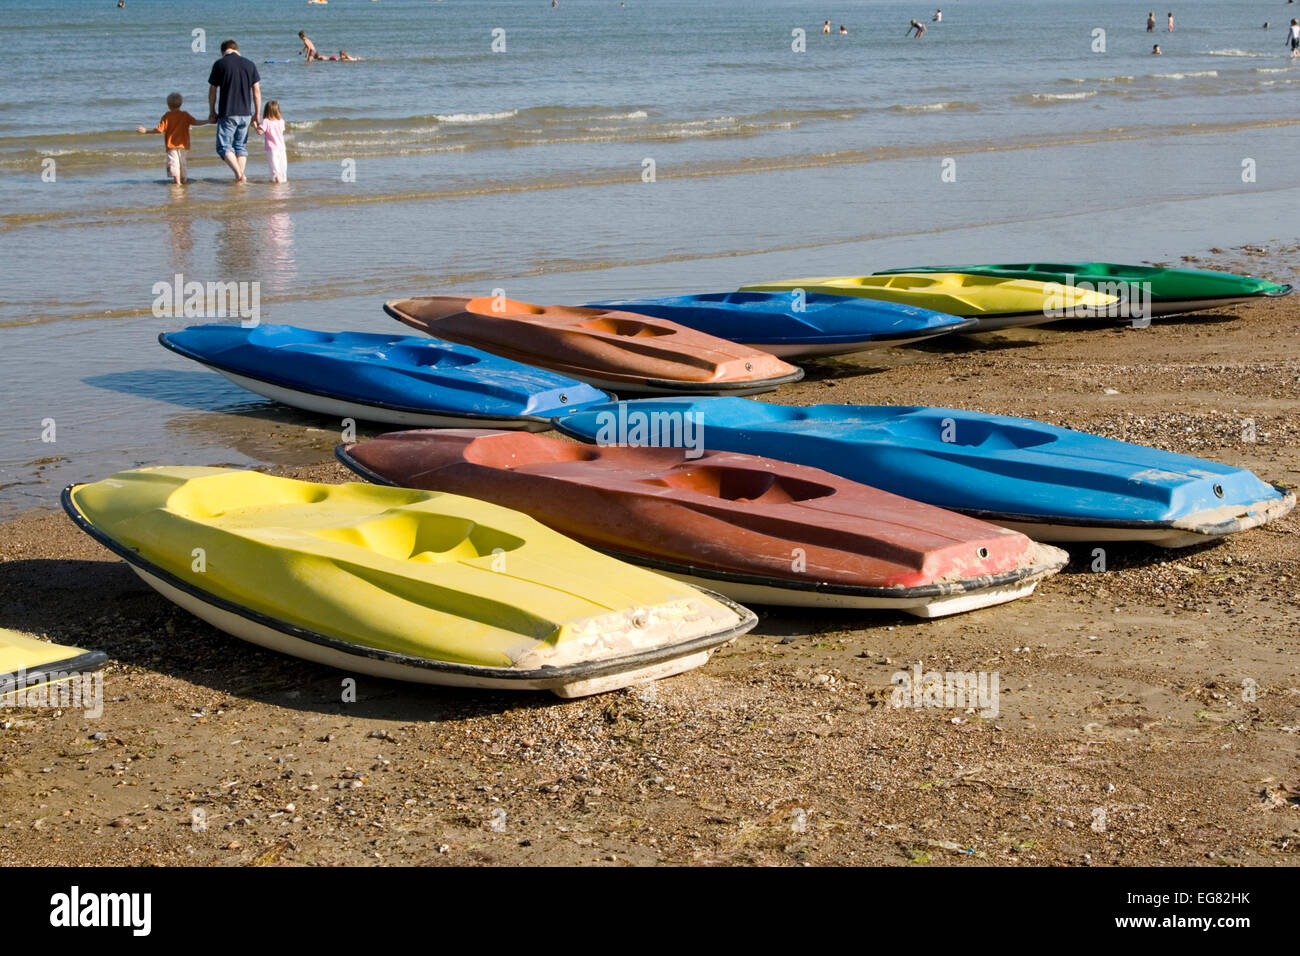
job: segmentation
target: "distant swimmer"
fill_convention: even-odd
[[[1159,45],[1157,44],[1153,46],[1152,55],[1162,55],[1162,51]]]
[[[1167,14],[1168,30],[1171,33],[1174,29],[1174,16],[1172,12]]]
[[[932,22],[942,22],[942,10],[937,8],[932,17]]]
[[[317,50],[312,40],[306,36],[304,31],[299,31],[298,36],[303,43],[303,47],[298,51],[299,55],[305,55],[309,64],[314,60],[323,60],[325,59]]]
[[[831,22],[828,18],[825,22],[822,29],[823,34],[831,34]]]
[[[912,18],[907,35],[912,35],[913,31],[915,31],[914,38],[920,38],[926,31],[926,27],[918,21]]]
[[[838,31],[840,35],[847,35],[848,31],[845,25],[841,24]]]
[[[1287,41],[1291,51],[1290,55],[1293,59],[1300,55],[1300,20],[1293,18],[1290,23]]]
[[[1147,32],[1153,32],[1155,28],[1155,17],[1153,12],[1149,12],[1148,15],[1146,28]]]
[[[1265,22],[1264,26],[1263,24],[1263,29],[1267,30],[1270,29],[1270,24],[1269,22]]]

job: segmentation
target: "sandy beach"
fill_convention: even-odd
[[[79,711],[0,709],[0,862],[19,864],[847,864],[947,865],[1296,864],[1300,858],[1300,521],[1295,515],[1213,546],[1178,551],[1112,546],[1098,572],[1091,546],[1073,548],[1071,565],[1025,601],[930,622],[894,614],[760,609],[761,623],[699,670],[644,687],[569,702],[546,695],[477,693],[360,679],[356,703],[340,701],[342,673],[259,650],[219,633],[163,600],[62,516],[49,510],[21,515],[0,529],[0,600],[8,627],[108,653],[103,716],[91,721]],[[1272,482],[1300,486],[1300,308],[1293,297],[1134,328],[1070,323],[939,341],[813,364],[805,381],[764,397],[781,403],[912,402],[1018,415],[1243,466]],[[953,709],[892,707],[890,675],[920,663],[924,669],[998,672],[1002,691],[996,718]],[[250,446],[303,445],[301,417],[248,417],[243,438]],[[301,479],[349,480],[329,455],[336,436],[322,427],[305,464],[267,469]],[[1188,265],[1252,271],[1263,255],[1249,248]],[[1272,248],[1275,264],[1294,260],[1295,248]]]

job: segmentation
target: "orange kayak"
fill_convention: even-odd
[[[474,347],[524,363],[556,371],[605,389],[620,392],[703,395],[712,394],[742,395],[762,392],[802,378],[803,371],[766,352],[692,330],[671,321],[632,313],[566,306],[541,306],[494,297],[422,296],[385,302],[385,311],[403,323],[441,339]]]
[[[894,495],[806,466],[730,452],[700,451],[694,459],[682,448],[585,445],[538,435],[475,429],[439,429],[391,433],[363,443],[338,446],[335,454],[352,470],[373,482],[466,495],[520,509],[549,527],[595,549],[743,601],[790,606],[879,608],[932,617],[1003,603],[1026,595],[1065,564],[1068,554],[991,524]]]

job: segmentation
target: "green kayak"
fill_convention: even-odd
[[[1124,301],[1139,307],[1149,296],[1150,315],[1167,315],[1222,307],[1261,297],[1275,297],[1288,294],[1293,286],[1254,277],[1224,272],[1096,262],[1073,263],[1021,263],[929,266],[882,270],[877,275],[926,272],[965,273],[1011,279],[1025,279],[1079,286],[1117,295]],[[1123,284],[1126,288],[1117,290],[1115,284]]]

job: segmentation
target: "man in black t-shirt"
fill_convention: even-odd
[[[241,55],[235,40],[225,40],[221,47],[222,57],[213,64],[209,78],[209,90],[210,122],[217,123],[216,146],[217,155],[234,171],[237,182],[247,182],[244,172],[247,155],[246,143],[250,126],[257,128],[261,104],[260,77],[255,63]]]

